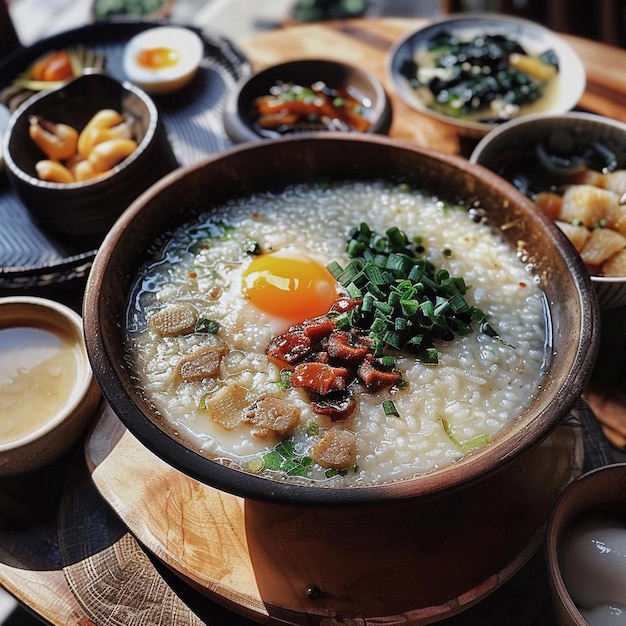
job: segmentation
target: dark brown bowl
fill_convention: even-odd
[[[372,122],[367,132],[375,134],[387,134],[392,122],[392,109],[390,101],[381,82],[372,74],[366,70],[337,61],[320,59],[306,59],[285,62],[265,69],[242,81],[233,91],[226,104],[224,111],[224,122],[227,133],[234,142],[257,141],[266,138],[255,125],[255,119],[253,102],[256,98],[268,95],[271,89],[278,81],[308,87],[321,80],[329,87],[336,89],[345,86],[350,87],[361,99],[366,99],[371,103],[367,110],[367,118]]]
[[[42,92],[30,98],[12,114],[4,139],[4,158],[9,179],[19,197],[41,227],[53,235],[61,237],[96,237],[105,233],[124,210],[146,189],[178,165],[168,140],[158,111],[152,100],[140,89],[129,83],[121,83],[105,74],[85,74],[56,89]],[[111,108],[133,119],[138,147],[131,155],[113,168],[103,177],[83,182],[61,183],[41,181],[37,176],[35,164],[45,156],[29,137],[29,116],[37,115],[54,122],[68,124],[80,131],[98,110]]]
[[[575,400],[580,396],[593,367],[598,343],[598,306],[588,275],[577,254],[554,225],[534,210],[534,205],[498,176],[463,159],[422,149],[379,136],[331,133],[241,145],[197,164],[176,171],[142,195],[117,222],[104,241],[95,260],[86,290],[84,313],[87,346],[94,372],[109,403],[132,433],[161,458],[192,477],[230,493],[246,497],[302,503],[339,504],[383,502],[439,494],[467,484],[501,467],[541,442],[564,420]],[[542,280],[551,319],[552,358],[539,390],[517,420],[481,451],[439,471],[387,485],[337,489],[297,485],[267,479],[221,465],[200,454],[158,416],[137,387],[126,364],[124,343],[127,305],[131,286],[148,248],[167,231],[189,220],[196,212],[218,206],[231,198],[294,183],[332,179],[402,179],[440,195],[479,201],[492,224],[515,246],[523,240]]]

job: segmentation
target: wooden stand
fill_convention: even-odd
[[[488,595],[520,569],[542,542],[545,522],[561,489],[581,472],[582,442],[574,427],[560,426],[542,445],[488,477],[451,494],[372,507],[315,508],[246,500],[215,490],[180,473],[149,452],[123,426],[107,406],[88,439],[85,451],[96,487],[139,541],[176,573],[212,599],[233,610],[261,622],[301,625],[361,624],[384,619],[386,624],[425,624],[454,615]]]

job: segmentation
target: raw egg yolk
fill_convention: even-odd
[[[284,250],[256,257],[245,271],[243,277],[243,290],[245,294],[256,307],[264,312],[273,316],[292,319],[296,323],[327,313],[337,297],[336,281],[327,268],[312,258],[298,251]]]
[[[137,64],[142,67],[151,70],[155,70],[162,69],[174,66],[179,62],[180,57],[178,52],[172,48],[162,47],[155,47],[140,50],[136,57]]]

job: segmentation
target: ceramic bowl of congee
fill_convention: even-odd
[[[116,224],[100,248],[87,285],[83,312],[88,355],[105,397],[129,430],[162,459],[202,482],[243,497],[295,503],[342,505],[394,501],[445,494],[497,471],[542,442],[567,416],[590,376],[598,346],[598,303],[581,260],[553,223],[535,210],[533,203],[492,172],[463,160],[377,136],[322,133],[311,136],[242,145],[171,174],[142,195]]]
[[[52,462],[67,452],[84,431],[100,403],[101,395],[90,366],[84,344],[81,318],[76,312],[64,305],[49,299],[27,296],[0,297],[0,422],[2,431],[0,435],[0,475],[12,475],[34,470]]]

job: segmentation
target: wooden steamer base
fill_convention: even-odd
[[[132,436],[107,406],[86,442],[86,456],[95,486],[135,536],[152,553],[186,581],[222,605],[262,623],[283,623],[296,625],[369,624],[423,625],[455,615],[490,594],[524,565],[543,540],[544,526],[555,500],[565,485],[580,474],[582,465],[582,439],[573,426],[560,425],[544,443],[487,478],[446,496],[367,507],[334,508],[297,506],[245,500],[199,483],[161,461]]]

